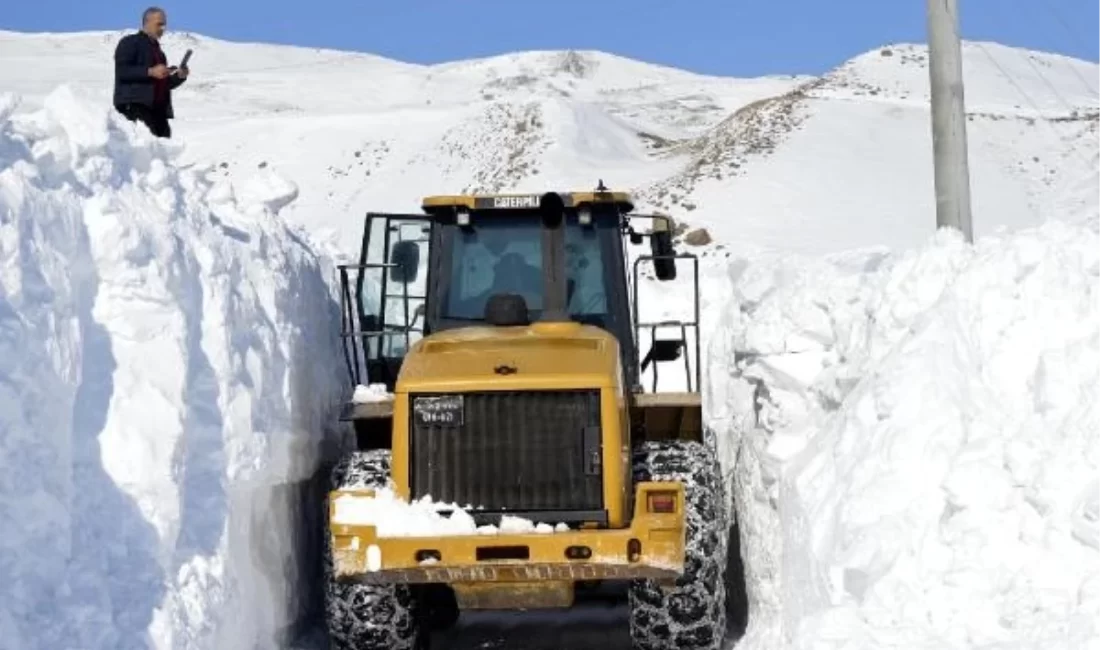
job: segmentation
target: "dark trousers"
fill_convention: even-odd
[[[141,104],[132,103],[116,106],[117,110],[125,117],[132,122],[139,121],[146,125],[154,136],[162,138],[171,138],[171,130],[165,108],[161,107],[151,107]]]

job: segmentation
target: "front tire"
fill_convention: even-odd
[[[664,589],[650,579],[633,581],[629,590],[630,628],[634,650],[717,650],[723,646],[727,627],[727,594],[726,577],[731,527],[731,515],[719,464],[714,455],[700,443],[680,441],[645,442],[634,456],[634,477],[636,481],[681,481],[685,486],[686,549],[684,571],[671,589]]]
[[[326,499],[325,560],[325,619],[332,650],[414,650],[423,644],[420,624],[417,615],[417,604],[412,590],[406,585],[379,585],[336,581],[333,573],[332,542],[328,516],[328,504]],[[381,489],[387,487],[390,475],[390,450],[373,450],[352,452],[341,458],[330,474],[330,489]]]

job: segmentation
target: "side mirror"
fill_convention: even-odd
[[[679,340],[658,339],[653,342],[652,346],[642,361],[641,370],[644,372],[651,363],[672,361],[680,358],[681,352],[683,348],[683,341]]]
[[[398,242],[392,248],[390,263],[394,266],[390,267],[390,279],[395,282],[407,284],[415,280],[418,274],[420,255],[420,250],[418,242],[405,240]]]
[[[650,236],[651,254],[658,259],[653,260],[657,278],[662,281],[667,281],[675,279],[677,275],[676,260],[672,257],[675,253],[672,241],[672,233],[670,227],[670,219],[659,217],[654,220],[653,230]]]

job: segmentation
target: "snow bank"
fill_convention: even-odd
[[[330,414],[342,388],[336,331],[339,321],[324,260],[272,211],[295,193],[291,185],[265,177],[248,188],[249,203],[234,199],[233,188],[209,184],[201,170],[179,170],[174,163],[177,150],[64,86],[51,94],[40,112],[14,114],[16,99],[6,95],[0,103],[0,647],[25,649],[235,648],[278,647],[289,625],[305,612],[317,534],[300,534],[321,520],[305,501],[319,496],[313,479],[330,435]]]
[[[708,419],[727,436],[725,454],[739,462],[736,490],[751,603],[750,628],[739,648],[884,649],[1007,648],[1085,648],[1100,641],[1100,556],[1097,543],[1100,502],[1100,390],[1100,228],[1096,215],[981,240],[972,249],[949,233],[940,233],[923,249],[896,256],[870,250],[819,261],[780,257],[730,266],[736,295],[726,310],[728,323],[710,353]]]

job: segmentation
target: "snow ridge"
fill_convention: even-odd
[[[341,391],[335,311],[326,260],[270,209],[286,202],[287,187],[262,178],[240,192],[252,202],[237,202],[232,187],[213,187],[202,169],[177,170],[177,149],[157,141],[65,86],[48,96],[41,111],[13,115],[18,100],[7,95],[0,104],[0,473],[0,520],[4,521],[0,558],[0,646],[24,648],[188,648],[268,646],[306,607],[292,588],[308,570],[299,541],[284,531],[310,525],[302,502],[331,432],[329,418]]]

